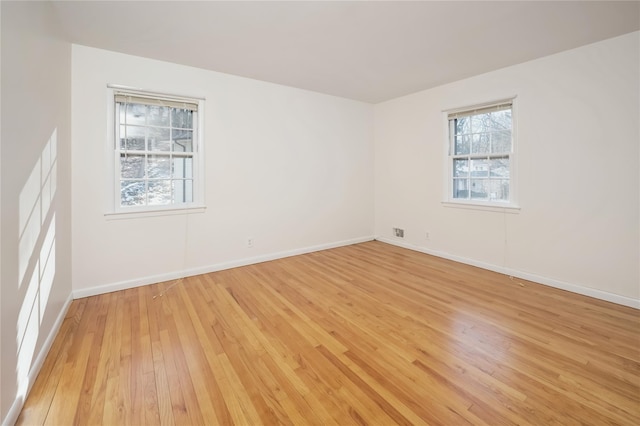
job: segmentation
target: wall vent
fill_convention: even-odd
[[[392,228],[393,234],[393,236],[400,238],[404,238],[404,230],[405,229],[393,227],[395,228]]]

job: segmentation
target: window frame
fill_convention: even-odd
[[[444,134],[444,151],[445,173],[443,189],[443,199],[442,204],[446,207],[452,207],[504,212],[516,213],[521,209],[518,203],[517,166],[517,100],[515,95],[488,102],[472,104],[467,106],[447,109],[442,111]],[[481,200],[454,198],[454,157],[455,159],[452,125],[450,119],[451,115],[470,113],[476,110],[481,110],[505,104],[511,104],[511,149],[508,154],[509,162],[509,200]],[[502,156],[496,152],[495,157]],[[492,157],[491,152],[486,157]]]
[[[138,89],[117,85],[107,85],[107,130],[107,166],[108,186],[105,215],[109,218],[136,217],[177,214],[187,211],[192,212],[201,212],[205,210],[204,189],[204,118],[205,99],[200,97],[176,95],[157,91]],[[193,187],[192,202],[188,203],[155,205],[131,206],[121,206],[120,165],[120,156],[122,152],[118,138],[119,132],[120,118],[117,114],[118,110],[116,98],[119,95],[149,98],[163,101],[196,104],[198,109],[193,114],[193,154],[189,157],[193,158]],[[145,147],[146,152],[151,152]]]

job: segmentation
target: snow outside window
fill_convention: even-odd
[[[115,127],[115,210],[122,212],[184,208],[201,204],[197,187],[203,183],[199,181],[199,149],[198,114],[201,103],[197,100],[183,99],[155,96],[145,94],[114,91],[115,107],[114,111]]]

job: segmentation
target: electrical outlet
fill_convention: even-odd
[[[252,248],[254,244],[254,242],[253,238],[247,238],[247,246],[248,248]]]
[[[392,228],[393,236],[396,237],[400,238],[404,238],[404,230],[405,229],[393,227],[395,228]]]
[[[430,233],[428,232],[426,232],[426,240],[430,240]]]

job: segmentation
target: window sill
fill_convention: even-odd
[[[510,204],[506,204],[502,205],[498,204],[480,203],[469,202],[455,201],[443,201],[442,204],[444,207],[451,208],[458,208],[476,210],[494,212],[514,214],[520,213],[520,207]]]
[[[168,208],[147,209],[141,210],[120,211],[105,213],[104,215],[107,220],[136,219],[141,218],[163,216],[192,214],[203,213],[206,211],[206,206],[198,205],[193,205],[195,206]]]

